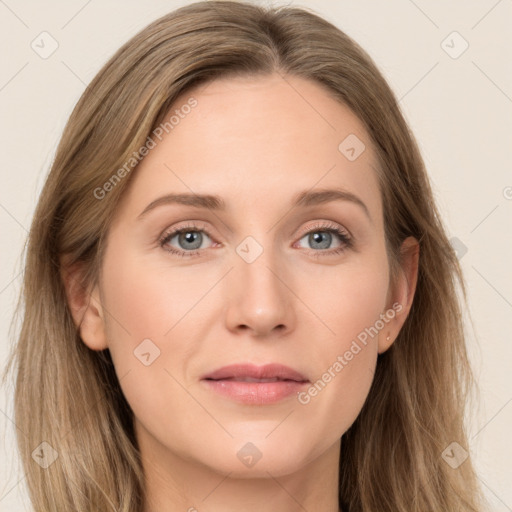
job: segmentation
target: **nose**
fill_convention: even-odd
[[[232,332],[237,332],[249,331],[255,337],[266,337],[285,334],[293,330],[296,318],[296,314],[293,302],[294,295],[290,288],[291,282],[290,273],[283,264],[278,262],[270,250],[265,250],[255,261],[248,263],[236,255],[234,269],[228,274],[225,285],[225,291],[228,305],[226,313],[226,327]]]

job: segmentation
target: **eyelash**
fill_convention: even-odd
[[[315,258],[326,256],[333,256],[341,253],[353,247],[353,241],[349,235],[334,224],[325,223],[317,223],[308,230],[301,234],[299,240],[310,233],[321,232],[325,232],[332,233],[338,236],[341,243],[340,247],[328,250],[310,250]],[[159,244],[162,249],[172,254],[183,257],[192,257],[199,256],[203,249],[192,251],[181,251],[166,245],[175,236],[185,232],[204,232],[209,238],[213,239],[209,232],[205,226],[199,226],[191,222],[189,225],[165,232],[159,239]]]

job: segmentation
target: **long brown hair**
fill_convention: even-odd
[[[466,351],[458,287],[467,301],[462,273],[439,216],[418,146],[406,123],[392,91],[368,54],[342,31],[307,9],[290,7],[265,8],[242,2],[207,1],[190,4],[156,20],[120,48],[86,88],[68,121],[34,215],[27,246],[23,288],[18,307],[24,306],[21,330],[4,375],[15,367],[15,421],[22,433],[17,439],[31,500],[36,511],[54,510],[140,512],[145,502],[144,477],[129,406],[122,393],[108,350],[96,352],[86,348],[71,317],[62,280],[62,255],[66,255],[68,265],[81,264],[85,270],[83,284],[88,290],[98,277],[106,237],[115,208],[136,169],[127,169],[101,198],[97,192],[145,143],[178,96],[196,86],[221,77],[240,75],[258,76],[274,73],[299,76],[322,84],[332,96],[349,107],[363,122],[379,159],[378,176],[383,201],[386,242],[393,276],[398,268],[401,242],[410,235],[420,242],[419,274],[414,302],[404,326],[391,348],[379,356],[374,381],[360,415],[343,436],[341,446],[339,498],[343,512],[373,512],[482,511],[484,503],[470,457],[455,469],[442,454],[455,441],[459,449],[469,450],[463,417],[474,383]],[[43,470],[31,454],[44,441],[58,454],[58,459]]]

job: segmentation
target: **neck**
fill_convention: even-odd
[[[284,512],[295,512],[299,510],[330,512],[339,512],[338,497],[339,460],[340,445],[339,441],[325,452],[313,460],[303,465],[291,474],[279,474],[266,471],[257,478],[239,477],[234,471],[224,474],[195,460],[185,460],[148,437],[143,436],[139,438],[139,447],[142,455],[146,484],[146,500],[144,512],[158,512],[164,510],[168,512],[240,512],[260,512],[262,508]]]

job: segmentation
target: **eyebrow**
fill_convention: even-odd
[[[337,188],[335,189],[305,190],[295,195],[291,203],[291,207],[309,207],[336,201],[346,201],[358,205],[364,212],[370,221],[372,221],[369,211],[365,203],[358,196],[346,190]],[[221,197],[214,195],[206,195],[182,193],[183,194],[168,194],[158,198],[153,201],[139,214],[138,219],[142,218],[150,211],[162,205],[178,204],[217,211],[226,211],[226,203]]]

